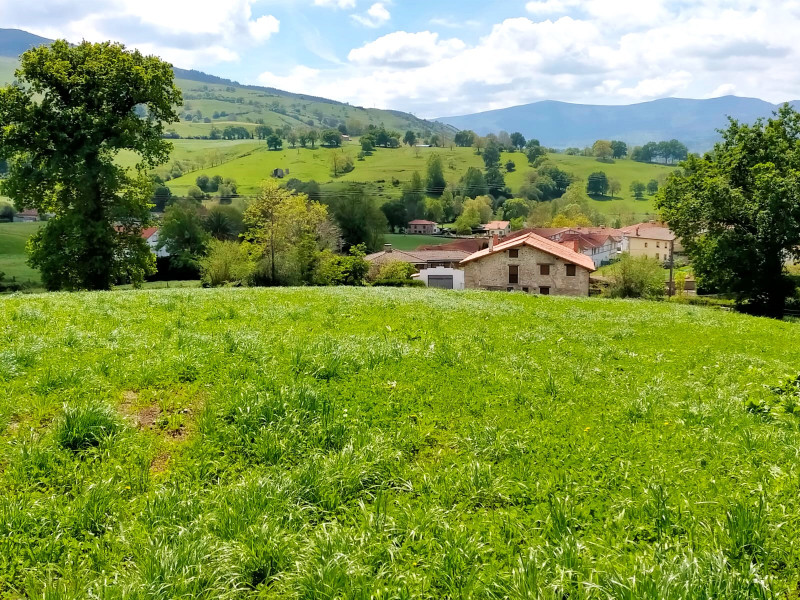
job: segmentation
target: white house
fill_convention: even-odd
[[[159,229],[155,227],[143,229],[141,234],[148,244],[153,254],[157,257],[161,258],[169,256],[169,252],[164,248],[158,249],[159,237]]]
[[[444,289],[461,290],[465,290],[465,275],[464,270],[446,267],[434,267],[422,270],[419,274],[414,275],[413,278],[424,282],[427,287]]]

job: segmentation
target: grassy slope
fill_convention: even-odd
[[[392,179],[404,182],[410,179],[413,172],[418,171],[424,176],[428,157],[435,153],[442,155],[446,178],[452,183],[456,183],[469,166],[483,168],[482,158],[468,148],[425,148],[415,149],[403,147],[396,149],[379,149],[363,161],[355,160],[355,170],[339,178],[338,181],[379,182],[384,197],[395,197],[401,194],[400,186],[391,186]],[[201,170],[210,175],[219,174],[236,179],[241,193],[252,194],[257,190],[259,182],[275,168],[290,168],[291,177],[322,182],[332,181],[330,161],[331,152],[344,151],[356,158],[361,148],[356,142],[350,142],[342,150],[289,148],[276,152],[269,152],[264,149],[247,156],[216,167]],[[620,197],[613,200],[598,200],[593,203],[599,211],[606,214],[633,213],[644,218],[653,211],[652,199],[634,200],[628,188],[636,178],[645,182],[670,172],[672,167],[645,164],[627,160],[617,161],[613,164],[600,163],[593,158],[551,154],[548,159],[585,181],[592,172],[602,170],[610,177],[619,179],[623,187]],[[516,193],[525,180],[525,175],[529,170],[525,156],[520,153],[506,153],[502,158],[503,163],[510,159],[516,163],[517,169],[506,176],[507,183]],[[175,194],[184,194],[193,183],[198,173],[192,173],[168,183]],[[197,146],[203,146],[203,141],[191,141]],[[211,147],[214,142],[204,142]]]
[[[25,245],[28,239],[39,227],[41,223],[0,223],[0,272],[6,273],[6,279],[16,278],[17,281],[26,281],[39,282],[38,272],[27,265],[26,260]]]
[[[800,551],[797,449],[800,445],[798,419],[777,406],[767,418],[745,411],[746,400],[774,399],[766,387],[799,370],[797,325],[676,305],[427,290],[258,290],[238,289],[54,295],[0,299],[0,532],[0,594],[12,586],[24,597],[43,597],[39,583],[56,570],[73,592],[46,597],[86,597],[85,586],[102,580],[130,597],[271,598],[332,597],[545,597],[596,598],[766,598],[765,585],[787,598],[796,597]],[[92,441],[81,422],[65,423],[61,408],[88,404],[107,405],[122,430],[77,455],[62,447],[69,439]]]
[[[449,240],[440,236],[413,235],[393,234],[385,234],[385,243],[392,244],[393,247],[400,250],[414,250],[424,245],[429,245],[447,243]]]

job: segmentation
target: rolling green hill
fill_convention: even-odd
[[[415,148],[379,149],[362,161],[356,160],[361,145],[354,141],[337,150],[322,148],[293,149],[285,148],[281,151],[268,151],[263,142],[242,145],[242,149],[255,149],[251,153],[216,166],[205,168],[201,167],[188,174],[170,181],[168,185],[175,194],[182,195],[193,185],[198,174],[219,175],[236,179],[241,194],[250,195],[256,192],[261,182],[276,168],[290,169],[290,177],[323,183],[333,181],[331,170],[331,153],[346,152],[354,158],[355,170],[335,180],[343,182],[374,182],[381,197],[396,198],[402,193],[401,184],[409,180],[415,170],[424,175],[428,159],[431,154],[438,154],[442,157],[447,181],[455,185],[470,165],[483,169],[483,160],[470,148]],[[674,167],[623,160],[608,164],[589,157],[549,154],[548,159],[585,182],[591,172],[602,171],[621,182],[622,190],[618,198],[592,201],[592,205],[601,213],[609,215],[623,214],[643,220],[653,213],[652,199],[635,200],[628,189],[634,180],[648,181],[666,176]],[[516,192],[525,181],[525,175],[530,169],[525,155],[520,153],[504,153],[501,163],[513,160],[517,166],[515,171],[506,175],[506,183]],[[199,156],[211,151],[217,142],[201,140],[178,140],[176,147],[176,158],[184,157],[190,148]]]
[[[0,595],[12,598],[396,598],[747,599],[794,598],[800,573],[800,536],[797,449],[800,445],[796,393],[790,385],[779,395],[769,388],[800,372],[800,330],[793,324],[674,304],[374,288],[370,289],[246,289],[58,294],[0,299]]]

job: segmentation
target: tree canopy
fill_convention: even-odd
[[[713,150],[703,157],[689,156],[678,173],[671,175],[657,197],[656,204],[692,259],[693,267],[699,283],[706,288],[735,295],[740,305],[747,305],[750,311],[777,317],[783,315],[786,297],[793,292],[795,286],[787,275],[785,265],[788,259],[800,259],[800,114],[785,104],[773,118],[746,125],[732,119]]]
[[[123,45],[109,43],[72,45],[62,40],[26,51],[21,57],[15,83],[0,90],[0,159],[9,160],[9,176],[2,181],[2,193],[13,200],[18,209],[31,208],[54,215],[29,241],[29,264],[39,270],[46,289],[107,289],[117,281],[141,282],[146,275],[154,271],[154,258],[140,232],[149,220],[153,185],[145,171],[167,161],[172,145],[163,139],[164,124],[179,120],[175,108],[182,100],[170,65],[157,58],[126,50]],[[130,172],[115,164],[115,159],[120,150],[131,150],[139,156],[139,163]],[[140,117],[136,107],[145,107],[147,118]]]

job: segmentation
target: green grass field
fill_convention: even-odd
[[[739,599],[796,598],[800,573],[800,422],[796,389],[779,396],[769,388],[800,372],[800,329],[789,323],[666,303],[535,297],[494,293],[344,288],[188,290],[61,294],[0,298],[0,598],[299,598],[402,598]]]
[[[413,235],[409,234],[384,234],[385,243],[391,244],[395,249],[404,250],[414,250],[424,245],[431,245],[448,243],[452,239],[439,236]]]
[[[39,275],[37,271],[29,267],[26,263],[26,257],[25,246],[29,237],[38,229],[41,223],[0,223],[0,272],[5,273],[6,280],[15,279],[19,282],[31,282],[35,284],[39,284]]]
[[[346,152],[354,158],[355,170],[334,181],[375,182],[380,195],[385,198],[399,197],[402,193],[401,186],[392,184],[393,180],[407,182],[415,170],[424,175],[429,155],[436,153],[442,157],[447,181],[455,185],[469,166],[483,168],[482,158],[469,148],[417,148],[379,149],[362,161],[355,160],[361,148],[357,143],[352,142],[337,150],[322,148],[292,149],[288,147],[281,151],[267,151],[262,144],[250,155],[232,160],[216,167],[200,170],[209,175],[220,175],[237,179],[240,193],[247,195],[256,193],[260,183],[275,168],[290,169],[290,177],[323,183],[333,181],[331,170],[331,153]],[[561,154],[549,154],[549,160],[584,181],[592,171],[603,171],[611,178],[619,178],[623,189],[618,198],[592,201],[592,205],[601,213],[609,215],[630,215],[643,220],[654,212],[652,199],[635,200],[629,190],[630,184],[637,179],[645,182],[670,173],[673,167],[640,163],[629,160],[619,160],[612,164],[602,163],[591,157],[568,156]],[[507,183],[516,193],[525,180],[525,174],[530,170],[525,155],[518,153],[504,153],[502,157],[503,165],[510,159],[516,163],[516,170],[506,175]],[[185,194],[200,172],[194,172],[168,182],[174,194]],[[202,147],[213,148],[213,141],[192,140],[188,145],[200,153]],[[175,152],[186,152],[180,144]]]

